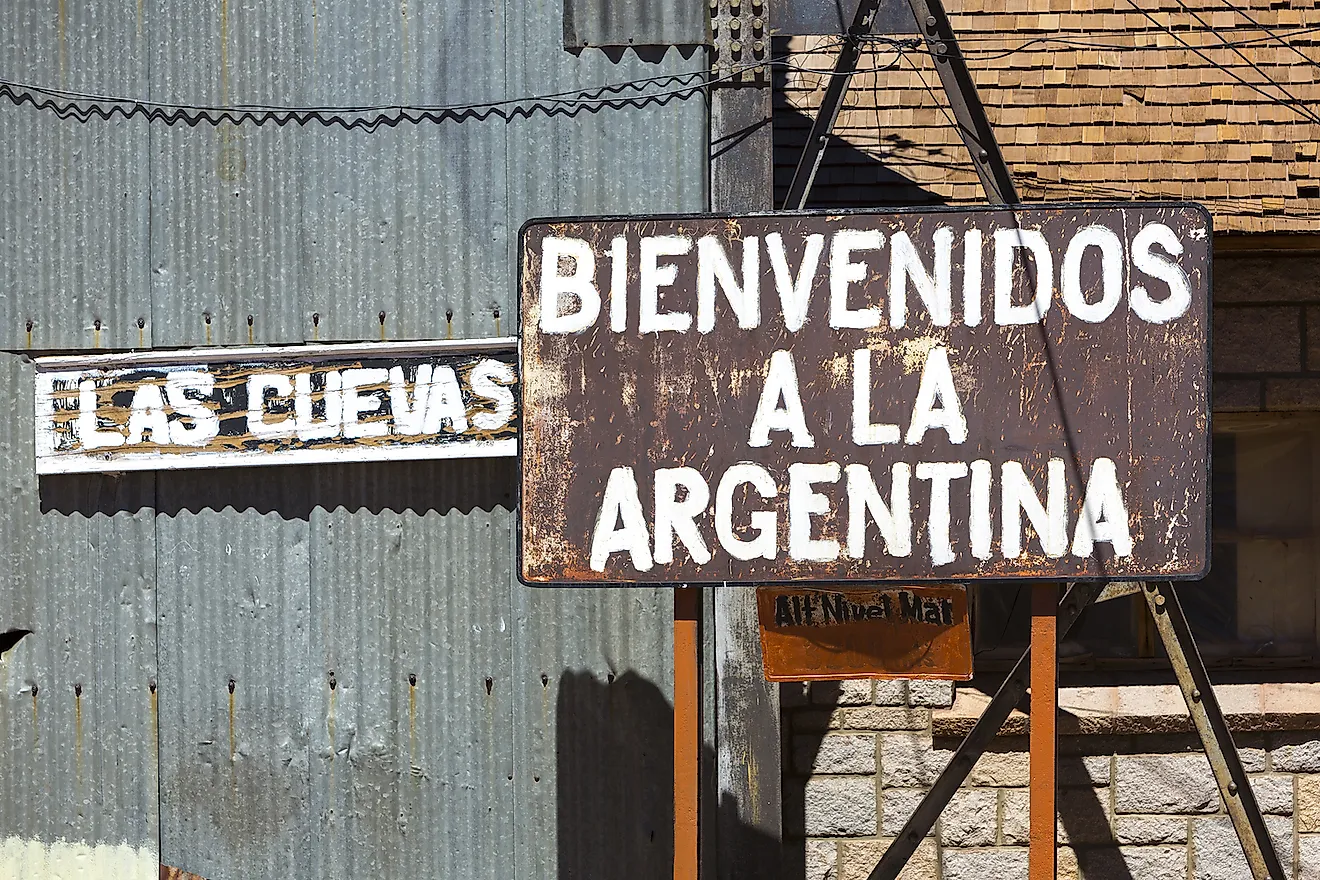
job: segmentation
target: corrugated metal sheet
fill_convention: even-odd
[[[313,818],[309,810],[312,709],[320,677],[310,663],[309,481],[298,467],[179,472],[160,476],[158,491],[159,687],[162,862],[216,880],[244,877],[302,877],[312,855]]]
[[[666,590],[533,592],[513,580],[511,462],[446,462],[43,480],[33,477],[30,369],[6,357],[0,375],[14,410],[0,432],[0,473],[19,499],[0,512],[0,542],[11,563],[0,601],[0,625],[37,629],[0,666],[0,798],[34,806],[0,811],[0,837],[127,842],[208,879],[287,876],[478,877],[622,876],[595,861],[608,852],[635,877],[665,872],[670,832],[670,596]],[[91,348],[93,318],[103,319],[100,345],[122,347],[145,345],[224,344],[254,342],[382,338],[397,338],[498,336],[513,330],[514,231],[528,217],[565,213],[698,210],[706,205],[706,106],[700,96],[618,108],[535,111],[369,131],[318,127],[211,129],[136,122],[61,122],[29,107],[0,106],[0,148],[16,159],[0,188],[0,210],[11,222],[0,238],[2,344],[26,348],[26,315],[35,315],[34,347]],[[172,102],[459,103],[552,92],[703,69],[704,52],[565,53],[559,0],[256,3],[237,0],[111,4],[67,0],[67,86]],[[0,12],[0,55],[9,76],[60,85],[54,9],[13,3]],[[159,677],[159,778],[148,680]],[[71,686],[83,682],[81,752]],[[34,752],[29,678],[40,682]]]
[[[513,706],[510,532],[514,466],[509,460],[317,467],[312,521],[313,659],[320,676],[313,740],[313,813],[320,819],[315,876],[326,878],[389,877],[508,878],[517,816],[514,807]]]
[[[17,860],[21,877],[50,874],[51,846],[60,841],[105,845],[85,855],[84,863],[114,877],[141,876],[142,864],[155,864],[158,826],[155,695],[150,691],[156,674],[156,586],[152,500],[155,475],[95,476],[44,480],[39,502],[33,465],[32,363],[8,354],[0,356],[0,383],[6,408],[0,421],[0,467],[6,490],[0,516],[5,565],[0,576],[0,630],[25,629],[33,631],[0,658],[0,829],[0,858]],[[125,846],[137,856],[115,859],[116,846]],[[15,841],[39,842],[42,846],[14,849]]]
[[[503,117],[455,114],[448,122],[344,131],[340,128],[309,130],[305,137],[307,188],[305,216],[309,278],[308,311],[320,313],[319,339],[382,339],[381,311],[385,312],[384,337],[396,339],[493,336],[511,332],[509,323],[498,331],[493,314],[510,315],[513,286],[506,258],[509,238],[505,170],[510,125]],[[506,98],[504,4],[490,0],[462,3],[439,0],[405,0],[392,4],[321,1],[316,6],[316,44],[307,93],[311,103],[461,105]]]
[[[0,155],[6,157],[0,175],[0,216],[6,218],[0,239],[0,344],[9,349],[139,345],[138,318],[149,318],[148,268],[147,125],[143,120],[100,122],[88,126],[29,108],[17,108],[0,106]],[[0,69],[8,79],[86,92],[143,95],[146,89],[146,44],[134,0],[111,0],[105,3],[0,4]],[[26,322],[33,324],[30,344]]]
[[[311,131],[267,125],[151,125],[151,282],[153,338],[156,345],[247,344],[301,340],[305,322],[307,232],[302,216],[308,183],[305,170]],[[154,0],[147,17],[151,36],[150,93],[153,99],[209,106],[243,104],[300,104],[305,93],[310,31],[306,3],[270,3],[248,0]],[[250,338],[247,316],[253,317]]]
[[[710,42],[707,25],[706,3],[701,0],[634,0],[628,3],[611,2],[607,0],[565,0],[563,20],[563,39],[565,47],[696,45]]]

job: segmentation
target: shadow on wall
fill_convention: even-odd
[[[557,714],[557,780],[558,880],[598,880],[605,877],[633,880],[671,880],[673,859],[673,706],[659,686],[631,671],[602,681],[590,673],[566,670],[559,684]],[[717,845],[732,850],[736,876],[764,880],[796,880],[805,874],[800,850],[786,857],[779,842],[752,827],[726,821],[737,815],[737,803],[724,796],[719,800],[718,820],[723,835]],[[712,792],[703,787],[701,825],[708,826],[717,818],[709,813]],[[715,877],[713,853],[702,852],[703,876]],[[711,766],[714,756],[706,748],[702,765]],[[710,839],[707,827],[702,842]]]
[[[291,465],[108,474],[42,476],[39,487],[41,512],[88,516],[150,509],[165,516],[230,509],[275,514],[286,520],[308,520],[315,509],[381,512],[385,510],[420,513],[504,509],[513,511],[517,471],[513,458],[492,458],[310,465]]]
[[[917,143],[894,133],[885,134],[877,130],[883,156],[864,151],[833,136],[828,144],[806,205],[807,208],[849,208],[940,205],[946,203],[946,198],[911,179],[903,172],[916,168],[939,169],[944,174],[955,168],[965,168],[969,163],[966,151],[942,145],[932,146]],[[774,163],[775,205],[782,206],[813,121],[812,117],[780,103],[774,109]]]

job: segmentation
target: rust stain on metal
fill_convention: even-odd
[[[520,575],[526,583],[746,583],[1199,577],[1207,568],[1210,218],[1197,205],[1132,203],[995,209],[563,220],[529,223],[523,231],[520,271],[521,486]]]
[[[188,872],[182,869],[161,864],[159,876],[160,880],[205,880],[199,875]]]
[[[832,680],[847,678],[897,678],[967,680],[972,677],[973,663],[965,586],[948,584],[875,590],[819,590],[758,588],[757,599],[765,677],[772,681]]]

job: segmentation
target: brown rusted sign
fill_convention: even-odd
[[[544,221],[523,228],[521,271],[521,575],[526,582],[747,583],[995,578],[1177,578],[1201,576],[1207,565],[1209,215],[1194,204],[1128,204],[993,209]]]
[[[516,450],[516,370],[512,339],[202,350],[37,358],[35,380],[36,467],[39,474],[299,463],[513,455]]]
[[[828,680],[858,677],[965,680],[972,678],[973,665],[965,586],[945,584],[876,590],[760,588],[757,593],[764,671],[768,681]]]

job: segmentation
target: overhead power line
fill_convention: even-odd
[[[1278,32],[1267,27],[1255,19],[1246,11],[1237,6],[1230,0],[1220,0],[1231,10],[1244,18],[1254,26],[1268,34],[1276,41],[1290,50],[1310,65],[1320,68],[1320,63],[1304,53],[1297,47],[1282,37]]]
[[[1178,32],[1164,24],[1143,8],[1134,0],[1126,0],[1129,5],[1159,28],[1170,34],[1180,43],[1210,65],[1225,72],[1243,85],[1250,88],[1274,102],[1287,107],[1309,121],[1320,125],[1320,118],[1290,95],[1291,101],[1286,101],[1267,91],[1259,84],[1250,82],[1230,68],[1215,61],[1200,48],[1187,43]],[[1257,67],[1271,84],[1288,94],[1281,86]],[[1186,10],[1182,0],[1174,0]]]

